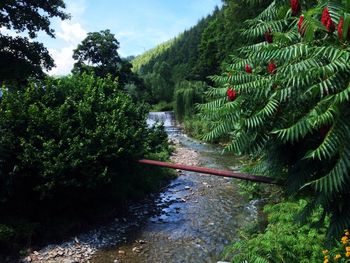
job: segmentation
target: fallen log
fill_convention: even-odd
[[[221,170],[210,168],[194,166],[185,165],[159,161],[144,159],[138,160],[138,163],[143,164],[168,168],[175,169],[183,170],[200,173],[205,174],[209,174],[217,176],[234,178],[256,182],[269,184],[282,185],[285,183],[282,180],[269,177],[252,175],[238,172],[234,172],[229,170]]]

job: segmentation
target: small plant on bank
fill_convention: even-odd
[[[326,263],[333,263],[337,262],[342,263],[346,263],[350,262],[350,235],[349,230],[345,229],[343,236],[341,238],[339,242],[338,240],[336,246],[329,250],[326,249],[322,251],[324,258],[323,262]]]
[[[317,210],[306,224],[300,224],[295,221],[295,216],[303,210],[308,203],[304,200],[298,201],[284,201],[277,204],[270,204],[264,207],[264,212],[267,216],[267,225],[265,230],[259,231],[260,226],[255,224],[249,228],[241,232],[240,241],[227,248],[225,252],[225,257],[236,263],[246,262],[259,263],[271,263],[296,262],[300,263],[319,262],[320,253],[322,250],[322,244],[325,240],[326,229],[326,225],[323,225],[318,229],[311,228],[311,225],[317,223],[319,217],[322,213],[321,209]]]

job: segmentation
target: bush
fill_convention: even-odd
[[[160,101],[159,103],[152,105],[151,111],[157,112],[164,111],[172,111],[173,109],[173,104],[172,102]]]
[[[174,108],[176,119],[181,122],[186,118],[192,118],[196,111],[195,105],[198,103],[203,103],[205,98],[204,97],[204,93],[207,89],[207,85],[203,82],[199,81],[182,81],[176,84],[174,95]]]
[[[226,257],[232,258],[232,262],[272,262],[276,263],[283,262],[319,262],[320,256],[322,256],[322,244],[325,240],[326,229],[325,225],[319,229],[311,228],[311,225],[316,223],[322,211],[316,211],[308,223],[302,225],[295,222],[295,215],[301,212],[307,203],[304,199],[298,202],[292,201],[285,201],[275,205],[271,204],[265,206],[264,211],[267,215],[268,219],[268,224],[266,228],[262,233],[256,232],[257,227],[252,227],[252,231],[243,231],[242,240],[233,245],[226,250]]]
[[[34,194],[41,198],[45,198],[64,188],[83,188],[89,190],[96,189],[111,182],[113,178],[123,175],[123,169],[139,158],[146,154],[147,145],[150,135],[145,122],[146,108],[137,106],[130,100],[128,96],[118,90],[117,85],[110,79],[96,79],[90,76],[85,75],[81,77],[71,77],[57,80],[49,79],[42,83],[31,83],[24,92],[4,92],[0,108],[0,128],[2,136],[0,142],[3,153],[1,157],[1,186],[6,187],[1,193],[1,199],[12,199],[20,193],[24,197],[21,190],[29,189],[30,194]]]
[[[345,229],[343,234],[340,240],[336,242],[336,245],[329,250],[325,249],[323,252],[324,263],[336,262],[341,263],[349,263],[350,261],[350,233],[348,229]]]
[[[194,115],[194,116],[186,118],[183,121],[184,128],[186,133],[192,137],[199,139],[201,139],[203,135],[210,131],[210,123],[205,121],[206,120],[202,120]]]
[[[156,176],[145,176],[152,168],[139,168],[135,161],[146,156],[166,156],[169,152],[166,135],[162,127],[148,128],[146,122],[148,107],[141,105],[137,105],[123,92],[118,87],[117,83],[109,78],[102,79],[86,75],[56,79],[48,78],[41,82],[32,82],[22,92],[12,92],[3,87],[3,94],[0,104],[0,205],[5,216],[18,211],[28,217],[35,215],[35,220],[43,220],[39,217],[55,215],[60,212],[66,213],[68,207],[75,211],[78,206],[82,209],[98,204],[100,200],[124,200],[128,198],[141,196],[157,187],[159,182],[164,179],[164,173],[160,173]],[[8,238],[10,233],[6,227],[2,234]],[[4,216],[0,221],[5,221]]]

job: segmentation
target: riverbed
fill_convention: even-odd
[[[92,230],[63,243],[49,246],[30,255],[30,261],[52,263],[62,262],[69,263],[79,262],[104,263],[194,263],[216,262],[222,259],[222,252],[225,246],[238,239],[237,231],[248,222],[256,218],[256,206],[240,195],[237,180],[183,171],[178,171],[178,177],[174,180],[157,195],[152,195],[147,199],[129,206],[129,213],[124,217],[118,217],[108,224]],[[173,162],[191,165],[199,165],[212,168],[237,170],[241,163],[230,155],[223,155],[220,147],[200,142],[186,136],[176,124],[173,114],[169,112],[149,113],[148,125],[152,125],[157,121],[162,121],[169,136],[169,140],[173,143],[176,150],[172,158]]]
[[[240,195],[236,180],[183,171],[160,195],[155,204],[161,208],[159,213],[148,218],[141,227],[135,230],[125,243],[97,252],[92,261],[93,263],[116,262],[134,263],[143,262],[172,262],[177,263],[184,262],[216,262],[223,258],[221,254],[225,246],[237,239],[237,230],[249,221],[254,219],[256,215],[256,208]],[[164,122],[170,138],[177,146],[197,153],[196,158],[187,158],[188,154],[184,154],[176,159],[179,163],[190,164],[199,164],[206,167],[237,170],[241,163],[229,155],[222,155],[222,148],[203,143],[187,137],[175,124],[172,113],[153,113],[152,120],[160,119]]]

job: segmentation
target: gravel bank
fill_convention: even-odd
[[[30,262],[37,263],[80,263],[89,262],[95,253],[99,250],[119,244],[127,241],[126,234],[130,228],[141,227],[143,222],[153,214],[157,212],[161,207],[160,203],[155,204],[156,196],[151,195],[147,200],[132,205],[128,208],[130,216],[126,218],[115,218],[109,225],[99,227],[84,234],[71,238],[65,242],[58,244],[51,244],[37,251],[33,251],[21,261],[26,263]],[[171,162],[189,165],[199,165],[199,154],[195,151],[181,146],[178,141],[173,139],[171,142],[175,147],[175,151],[171,157]],[[180,175],[181,171],[177,171]]]

